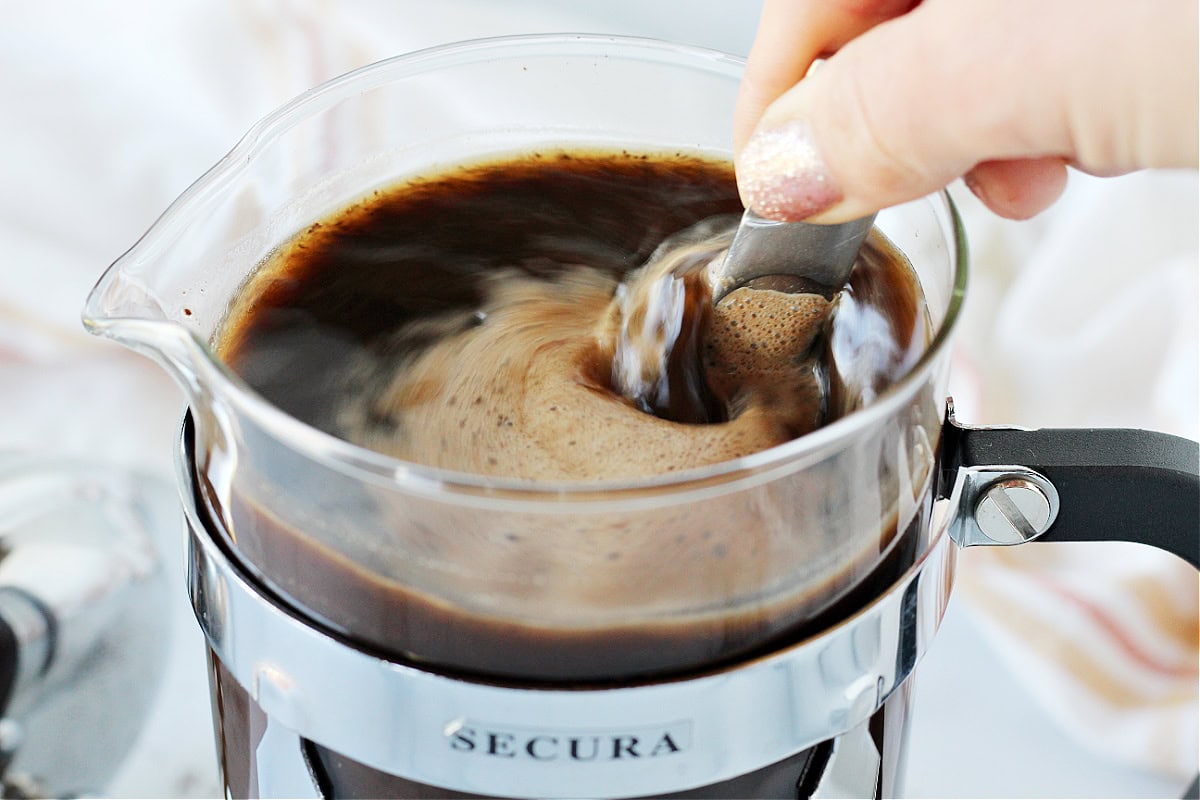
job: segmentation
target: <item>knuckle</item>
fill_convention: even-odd
[[[850,155],[858,162],[852,166],[862,177],[872,183],[872,189],[892,193],[904,186],[924,183],[927,173],[913,149],[904,145],[902,121],[889,115],[890,105],[876,101],[865,71],[851,70],[846,73],[846,83],[842,91],[846,106],[846,121],[850,128],[850,141],[858,143]]]

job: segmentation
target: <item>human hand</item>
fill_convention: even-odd
[[[841,222],[939,190],[959,177],[992,210],[1006,218],[1028,218],[1055,202],[1065,185],[1068,164],[1095,175],[1115,175],[1143,168],[1198,165],[1197,0],[836,0],[766,0],[738,99],[734,139],[739,187],[744,203],[768,218]],[[815,59],[829,57],[805,77]]]

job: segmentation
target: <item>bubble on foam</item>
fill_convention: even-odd
[[[710,388],[722,396],[731,397],[740,392],[760,390],[779,380],[791,380],[812,372],[806,360],[828,314],[831,305],[823,296],[812,294],[787,294],[771,290],[741,288],[730,293],[716,305],[705,347],[705,367]]]

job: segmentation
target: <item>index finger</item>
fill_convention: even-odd
[[[755,39],[748,57],[735,109],[734,126],[734,151],[739,153],[767,106],[802,79],[817,58],[835,51],[849,41],[883,21],[903,14],[919,4],[920,0],[765,0]]]

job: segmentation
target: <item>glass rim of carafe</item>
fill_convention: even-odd
[[[882,391],[870,404],[801,437],[737,459],[657,475],[626,479],[544,481],[482,475],[409,462],[351,443],[286,413],[261,395],[216,356],[211,345],[189,329],[187,336],[202,352],[207,375],[197,376],[213,385],[210,390],[297,452],[375,483],[424,494],[527,503],[600,502],[605,508],[652,493],[651,502],[699,491],[703,493],[731,491],[772,479],[781,470],[790,472],[815,462],[860,431],[896,412],[918,390],[947,347],[961,314],[967,280],[967,251],[962,221],[950,194],[944,190],[911,202],[940,203],[949,223],[953,278],[945,313],[925,351],[905,375]],[[249,168],[257,153],[286,131],[344,96],[412,75],[464,63],[464,59],[497,50],[510,56],[519,48],[578,56],[590,47],[605,48],[604,55],[642,56],[647,60],[740,78],[745,59],[719,50],[646,37],[573,33],[547,33],[479,38],[443,44],[387,58],[347,72],[301,93],[256,122],[228,153],[176,198],[140,239],[104,273],[91,294],[84,317],[85,326],[97,333],[126,321],[183,328],[179,321],[152,322],[92,315],[92,301],[112,272],[141,250],[154,247],[159,233],[182,217],[196,197]]]

